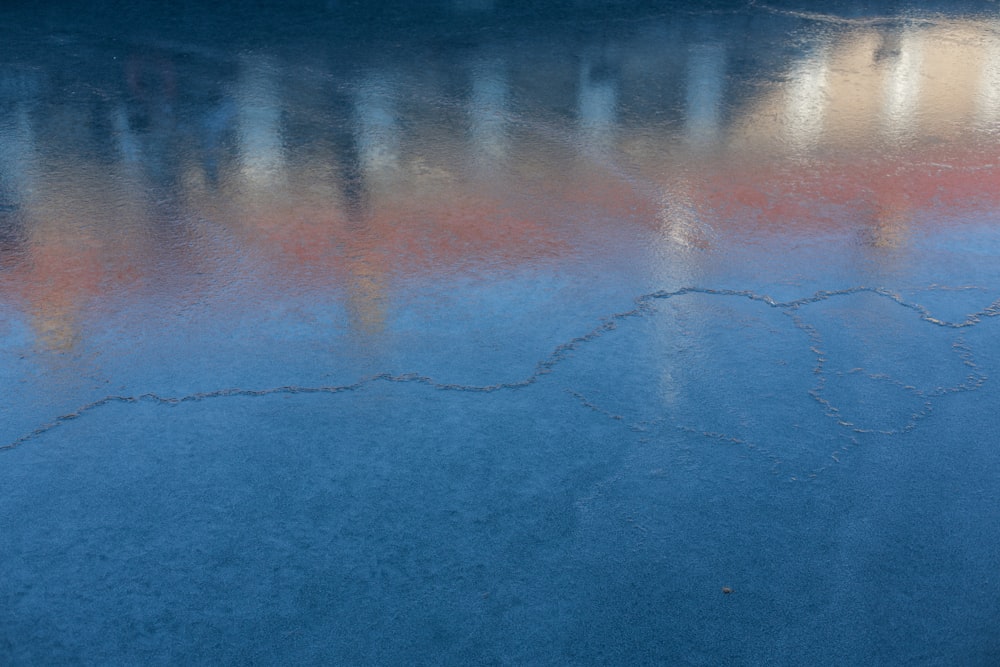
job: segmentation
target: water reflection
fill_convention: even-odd
[[[837,2],[837,16],[801,13],[794,3],[492,0],[235,2],[102,2],[87,10],[60,1],[0,5],[7,31],[0,48],[0,376],[1,598],[10,610],[0,635],[0,663],[44,664],[100,654],[124,665],[167,654],[176,662],[308,664],[707,663],[788,664],[843,663],[985,664],[996,619],[995,592],[996,526],[995,374],[1000,307],[1000,47],[996,9],[874,16],[871,3]]]
[[[717,144],[721,138],[722,120],[726,78],[726,60],[725,45],[716,43],[693,45],[688,56],[688,69],[686,78],[685,137],[696,147],[711,147]]]
[[[392,81],[392,72],[370,72],[363,77],[355,93],[355,134],[363,177],[374,189],[381,190],[391,187],[398,166],[401,138],[395,93],[400,87]]]
[[[584,151],[602,155],[607,153],[613,148],[617,114],[618,92],[615,78],[607,65],[599,61],[583,63],[580,70],[579,91],[576,115],[580,133],[579,142]]]
[[[279,88],[280,71],[265,57],[247,57],[241,65],[239,79],[234,87],[234,95],[236,107],[237,144],[239,152],[239,173],[250,197],[257,191],[277,186],[287,177],[282,136],[282,116],[283,102]]]
[[[488,170],[494,165],[500,167],[508,152],[508,116],[510,112],[508,108],[510,93],[506,67],[500,57],[483,59],[472,64],[469,75],[472,81],[469,108],[471,131],[469,151],[473,153],[477,168]]]
[[[882,115],[882,120],[888,133],[894,138],[913,132],[916,128],[916,107],[920,91],[922,76],[923,52],[921,34],[913,30],[904,30],[901,35],[889,35],[877,56],[890,60],[885,83],[885,98]]]
[[[782,117],[783,130],[793,151],[807,151],[815,149],[816,142],[820,139],[824,124],[828,91],[829,57],[826,44],[820,44],[805,58],[794,64],[789,76],[786,95],[787,99],[787,108]]]
[[[155,50],[92,43],[77,52],[73,77],[41,51],[0,62],[4,106],[0,126],[0,297],[28,312],[40,346],[58,350],[72,349],[91,300],[145,298],[142,284],[184,284],[180,271],[231,273],[235,258],[246,275],[342,292],[358,331],[368,334],[385,329],[395,280],[449,280],[457,273],[521,265],[575,263],[594,234],[621,248],[631,239],[656,239],[658,261],[672,263],[678,276],[697,274],[730,243],[779,243],[821,227],[846,229],[873,252],[904,249],[921,211],[996,207],[1000,186],[994,163],[1000,102],[1000,51],[995,20],[943,17],[844,22],[752,7],[701,15],[637,12],[616,23],[586,21],[566,29],[548,23],[544,41],[509,17],[515,6],[479,1],[446,3],[435,10],[457,22],[454,37],[372,39],[361,18],[337,40],[311,41],[309,49],[264,46],[232,56],[197,43],[162,40]],[[348,9],[330,2],[322,16],[344,18]],[[747,44],[749,25],[767,39]],[[587,220],[617,219],[616,225],[588,225]]]
[[[978,124],[980,128],[996,133],[997,125],[1000,120],[1000,23],[993,23],[990,27],[990,33],[984,37],[985,44],[979,70],[979,76],[975,97]]]

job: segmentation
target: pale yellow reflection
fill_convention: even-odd
[[[935,138],[951,138],[968,140],[967,132],[975,130],[975,119],[980,91],[981,73],[991,58],[989,24],[958,23],[929,28],[913,37],[910,46],[915,52],[913,60],[920,59],[920,82],[914,86],[919,90],[915,104],[920,133]]]
[[[915,132],[918,101],[921,95],[924,78],[923,67],[925,58],[923,49],[924,35],[916,30],[907,30],[898,36],[891,34],[886,37],[888,44],[884,47],[888,52],[887,57],[890,62],[884,81],[884,93],[885,99],[882,111],[882,121],[886,131],[890,136],[901,137]]]
[[[990,34],[988,24],[956,22],[921,28],[912,27],[897,31],[865,27],[838,35],[788,69],[786,81],[752,99],[736,116],[730,147],[741,150],[798,151],[826,146],[867,147],[882,144],[897,146],[898,142],[918,137],[938,141],[945,139],[963,139],[975,118],[986,119],[996,114],[1000,104],[997,39]]]
[[[107,215],[97,202],[113,201],[122,194],[100,186],[95,169],[74,160],[68,160],[61,165],[61,178],[49,178],[38,183],[38,195],[24,212],[28,222],[27,260],[19,267],[37,347],[41,349],[60,352],[70,351],[79,340],[79,317],[89,299],[99,292],[109,270],[102,253],[103,241],[97,233]],[[85,192],[95,200],[80,196]]]
[[[610,40],[573,54],[483,47],[452,69],[428,70],[396,60],[341,77],[325,70],[308,81],[295,62],[257,56],[243,56],[221,102],[191,106],[190,117],[170,106],[137,101],[127,94],[92,107],[51,105],[67,117],[52,122],[108,129],[113,166],[95,159],[94,146],[38,145],[30,95],[0,121],[0,178],[15,200],[29,237],[21,263],[6,282],[26,297],[40,344],[57,350],[73,347],[85,303],[138,274],[189,269],[176,256],[162,262],[164,230],[177,230],[176,220],[207,221],[252,270],[264,264],[274,277],[343,288],[356,329],[368,336],[387,327],[394,275],[443,275],[478,262],[504,266],[560,254],[587,224],[593,234],[631,233],[654,240],[665,283],[680,276],[696,283],[705,252],[723,244],[734,219],[763,235],[818,228],[830,221],[817,212],[828,204],[860,227],[868,250],[904,248],[918,210],[953,192],[991,193],[993,152],[1000,114],[1000,43],[996,23],[941,22],[898,29],[872,24],[826,33],[777,72],[741,72],[741,46],[715,39],[692,42],[677,25],[650,25],[632,42]]]
[[[826,101],[830,93],[828,89],[830,64],[829,50],[824,46],[816,50],[807,58],[796,64],[791,72],[786,102],[787,106],[782,118],[784,129],[787,139],[794,150],[801,151],[813,149],[821,136],[826,115]]]
[[[822,65],[811,67],[804,65],[804,70],[818,85],[807,87],[814,91],[808,109],[822,122],[810,121],[806,112],[805,124],[815,129],[809,136],[808,147],[815,148],[822,142],[834,142],[847,147],[862,147],[870,144],[880,131],[878,124],[882,100],[878,92],[882,85],[882,75],[878,63],[883,37],[873,29],[858,29],[834,41],[827,41],[818,53]]]
[[[983,57],[979,69],[979,79],[976,92],[976,117],[980,127],[995,132],[999,131],[1000,119],[1000,21],[991,24],[992,28],[984,38]]]

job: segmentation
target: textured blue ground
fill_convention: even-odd
[[[499,1],[405,4],[299,3],[283,7],[105,6],[90,11],[9,6],[0,15],[18,36],[0,47],[0,636],[0,664],[250,664],[995,665],[1000,663],[1000,419],[999,223],[1000,51],[993,5],[939,3],[936,7],[730,3],[562,3],[543,8]]]

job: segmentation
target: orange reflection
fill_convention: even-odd
[[[504,268],[571,257],[582,232],[613,240],[629,237],[636,227],[656,230],[666,242],[699,253],[741,233],[777,236],[812,233],[838,225],[857,229],[873,248],[903,248],[919,212],[972,210],[1000,205],[1000,171],[995,166],[1000,105],[1000,42],[990,24],[943,21],[891,31],[870,25],[818,37],[808,52],[776,73],[749,72],[767,81],[740,99],[729,89],[734,45],[718,41],[688,45],[685,62],[664,73],[659,88],[679,87],[677,119],[664,119],[661,107],[644,114],[628,110],[655,74],[635,63],[669,63],[655,41],[624,42],[587,61],[548,62],[541,77],[535,56],[495,49],[454,70],[467,79],[466,98],[449,93],[448,77],[396,63],[370,69],[342,88],[286,75],[297,66],[268,56],[241,59],[225,100],[205,109],[201,125],[184,126],[185,71],[162,57],[131,60],[108,120],[121,154],[110,175],[92,153],[36,143],[30,128],[9,135],[17,146],[0,163],[6,182],[18,184],[29,241],[0,289],[27,301],[40,345],[63,350],[71,348],[88,301],[114,292],[132,298],[160,272],[182,272],[175,256],[165,263],[157,231],[166,218],[211,222],[236,241],[218,251],[260,257],[286,280],[345,291],[354,327],[366,336],[384,329],[394,280],[419,276],[444,281],[459,272],[490,266]],[[129,93],[149,118],[145,128],[130,120]],[[294,122],[306,127],[306,141],[292,141]],[[14,178],[18,169],[43,174],[34,181]],[[524,109],[564,109],[572,118]],[[457,100],[458,109],[445,108],[439,100]]]

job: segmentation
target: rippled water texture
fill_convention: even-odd
[[[331,664],[1000,665],[1000,395],[1000,14],[995,3],[708,3],[475,0],[199,4],[194,3],[3,4],[0,50],[0,536],[0,664]]]

